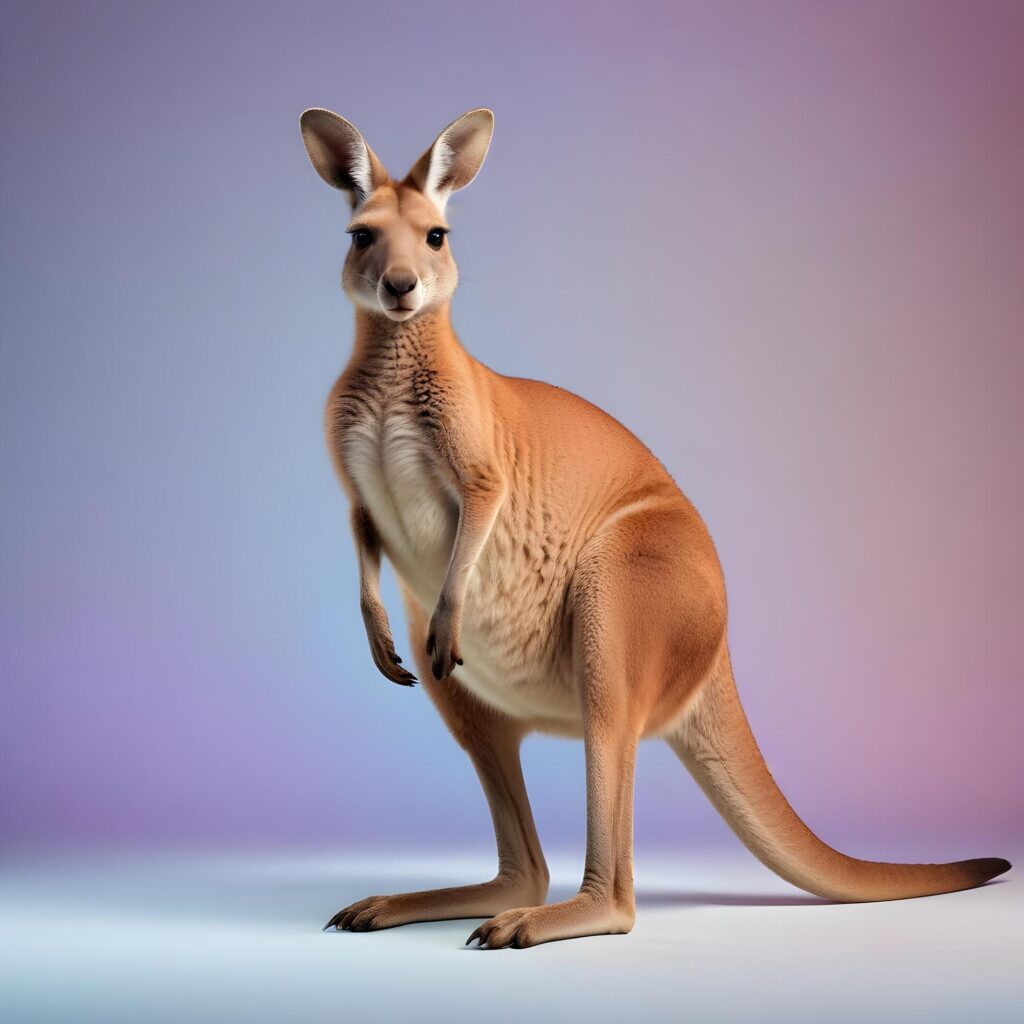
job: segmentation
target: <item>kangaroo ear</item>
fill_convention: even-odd
[[[483,164],[493,134],[494,116],[489,109],[479,108],[465,114],[447,126],[439,135],[433,144],[414,164],[406,179],[406,183],[415,186],[429,198],[443,211],[451,192],[465,187],[474,179]]]
[[[382,164],[353,125],[341,116],[322,108],[312,108],[304,111],[300,118],[300,127],[304,144],[312,164],[322,179],[333,187],[347,192],[353,208],[357,207],[378,187],[388,181],[389,177]]]

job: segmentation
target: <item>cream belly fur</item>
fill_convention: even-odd
[[[392,179],[355,127],[331,111],[311,109],[301,117],[302,137],[319,176],[348,195],[352,212],[342,285],[356,309],[354,349],[326,404],[326,431],[337,474],[349,498],[359,573],[360,606],[372,661],[386,680],[410,688],[418,681],[399,656],[379,588],[381,557],[390,560],[402,584],[415,667],[431,701],[478,774],[491,812],[498,853],[498,874],[488,881],[447,889],[367,897],[333,915],[327,926],[359,931],[446,918],[488,918],[469,937],[490,948],[534,946],[554,939],[629,932],[635,920],[632,853],[633,778],[637,743],[647,737],[664,737],[745,845],[776,873],[815,894],[842,901],[902,899],[977,886],[1010,867],[998,857],[931,864],[876,863],[846,856],[821,841],[794,812],[768,771],[740,704],[729,656],[724,579],[707,526],[661,464],[626,427],[581,398],[559,388],[495,373],[465,350],[452,327],[450,301],[459,280],[444,215],[449,194],[471,183],[487,154],[494,120],[489,110],[474,110],[448,125],[402,180]],[[524,735],[540,730],[582,737],[587,781],[587,853],[581,890],[569,900],[547,905],[548,875],[523,779],[519,750]]]

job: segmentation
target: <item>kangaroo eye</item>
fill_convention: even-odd
[[[351,232],[353,247],[359,250],[365,249],[373,242],[373,235],[368,229],[357,229]]]
[[[442,228],[434,228],[428,234],[426,240],[428,245],[435,250],[439,250],[442,246],[447,230]]]

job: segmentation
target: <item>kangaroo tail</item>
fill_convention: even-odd
[[[845,902],[885,901],[951,892],[975,887],[1010,869],[1010,862],[997,858],[975,859],[943,864],[902,864],[865,861],[846,856],[822,842],[796,814],[776,784],[765,763],[739,700],[726,649],[716,671],[705,683],[676,731],[667,740],[738,837],[766,866],[791,883],[818,896]]]

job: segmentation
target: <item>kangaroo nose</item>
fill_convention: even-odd
[[[391,295],[397,297],[401,296],[411,291],[415,288],[417,281],[415,275],[407,274],[398,274],[390,276],[385,276],[383,282],[385,290]]]

